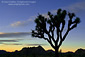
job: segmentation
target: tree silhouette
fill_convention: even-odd
[[[36,25],[35,30],[32,30],[32,36],[35,37],[42,38],[48,41],[48,42],[52,47],[55,51],[55,57],[59,57],[59,53],[58,52],[59,48],[62,44],[69,32],[70,31],[76,27],[77,27],[77,24],[80,23],[80,18],[76,17],[74,13],[70,13],[65,10],[58,9],[57,13],[58,14],[54,15],[49,12],[48,11],[48,16],[50,17],[46,18],[45,17],[41,15],[37,16],[37,18],[35,20]],[[66,25],[68,26],[65,26]]]

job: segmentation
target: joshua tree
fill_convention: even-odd
[[[50,17],[46,18],[45,17],[41,15],[37,16],[37,18],[35,20],[36,25],[35,30],[32,30],[32,36],[35,37],[41,38],[47,40],[48,42],[52,47],[55,51],[55,57],[59,57],[59,53],[58,52],[59,48],[62,44],[69,32],[76,27],[77,27],[77,24],[80,23],[80,18],[76,17],[74,13],[70,13],[65,10],[58,9],[57,13],[56,14],[56,15],[51,14],[53,13],[48,12],[48,16]],[[74,17],[76,18],[73,18]]]

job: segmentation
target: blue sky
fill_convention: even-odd
[[[32,35],[28,32],[32,32],[30,31],[35,28],[35,25],[34,20],[38,14],[38,13],[40,14],[44,14],[42,15],[46,16],[46,13],[49,11],[53,13],[54,14],[59,8],[67,10],[69,12],[74,12],[76,15],[77,16],[81,19],[81,22],[76,29],[73,29],[69,34],[61,47],[62,50],[65,51],[65,49],[69,51],[69,50],[72,51],[73,51],[78,48],[85,48],[84,44],[85,42],[84,43],[85,39],[84,37],[85,35],[85,18],[84,20],[85,16],[84,17],[85,13],[84,15],[85,11],[85,2],[84,0],[11,0],[13,1],[7,0],[0,0],[0,37],[1,43],[0,41],[0,46],[4,46],[0,48],[5,50],[7,49],[3,47],[5,46],[11,46],[11,45],[16,47],[18,46],[21,48],[17,48],[15,49],[19,49],[26,46],[34,46],[41,45],[45,47],[45,49],[50,49],[51,47],[46,41],[42,39],[37,39],[30,36]],[[20,4],[20,2],[21,1],[26,1],[22,3],[21,4],[25,3],[26,4],[24,5],[13,5],[12,1],[16,2],[14,3],[16,4]],[[9,50],[10,52],[10,47],[8,47],[9,48],[8,52]],[[26,5],[27,2],[28,5]],[[18,2],[16,1],[20,1]],[[14,48],[13,50],[15,50]],[[12,5],[9,5],[10,4]]]

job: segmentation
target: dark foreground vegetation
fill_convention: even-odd
[[[54,52],[55,51],[51,50],[46,51],[40,46],[36,47],[30,47],[26,48],[26,47],[19,51],[16,50],[15,52],[7,52],[3,50],[0,50],[0,57],[54,57]],[[61,53],[62,52],[59,53],[60,57],[85,57],[85,49],[79,49],[74,52],[75,53],[71,52]]]

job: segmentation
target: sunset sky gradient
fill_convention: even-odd
[[[64,9],[68,11],[69,12],[74,12],[76,15],[77,16],[80,18],[81,22],[79,25],[78,23],[78,27],[72,30],[69,34],[66,39],[63,43],[60,49],[62,49],[63,52],[71,51],[75,51],[76,49],[81,48],[85,49],[85,0],[16,0],[12,0],[13,1],[15,2],[10,2],[11,0],[4,0],[0,0],[0,50],[4,50],[9,51],[19,50],[23,48],[24,47],[29,47],[41,45],[42,46],[47,50],[50,49],[52,49],[48,42],[42,39],[35,38],[31,37],[31,33],[30,33],[35,27],[34,19],[39,15],[37,14],[42,14],[43,16],[48,17],[47,15],[46,15],[48,11],[52,12],[54,15],[57,11],[57,9],[61,8],[61,9],[65,10]],[[20,5],[20,2],[21,1],[25,1],[27,2],[22,2]],[[17,4],[18,5],[13,5],[13,3]],[[19,1],[18,3],[17,1],[18,1]]]

